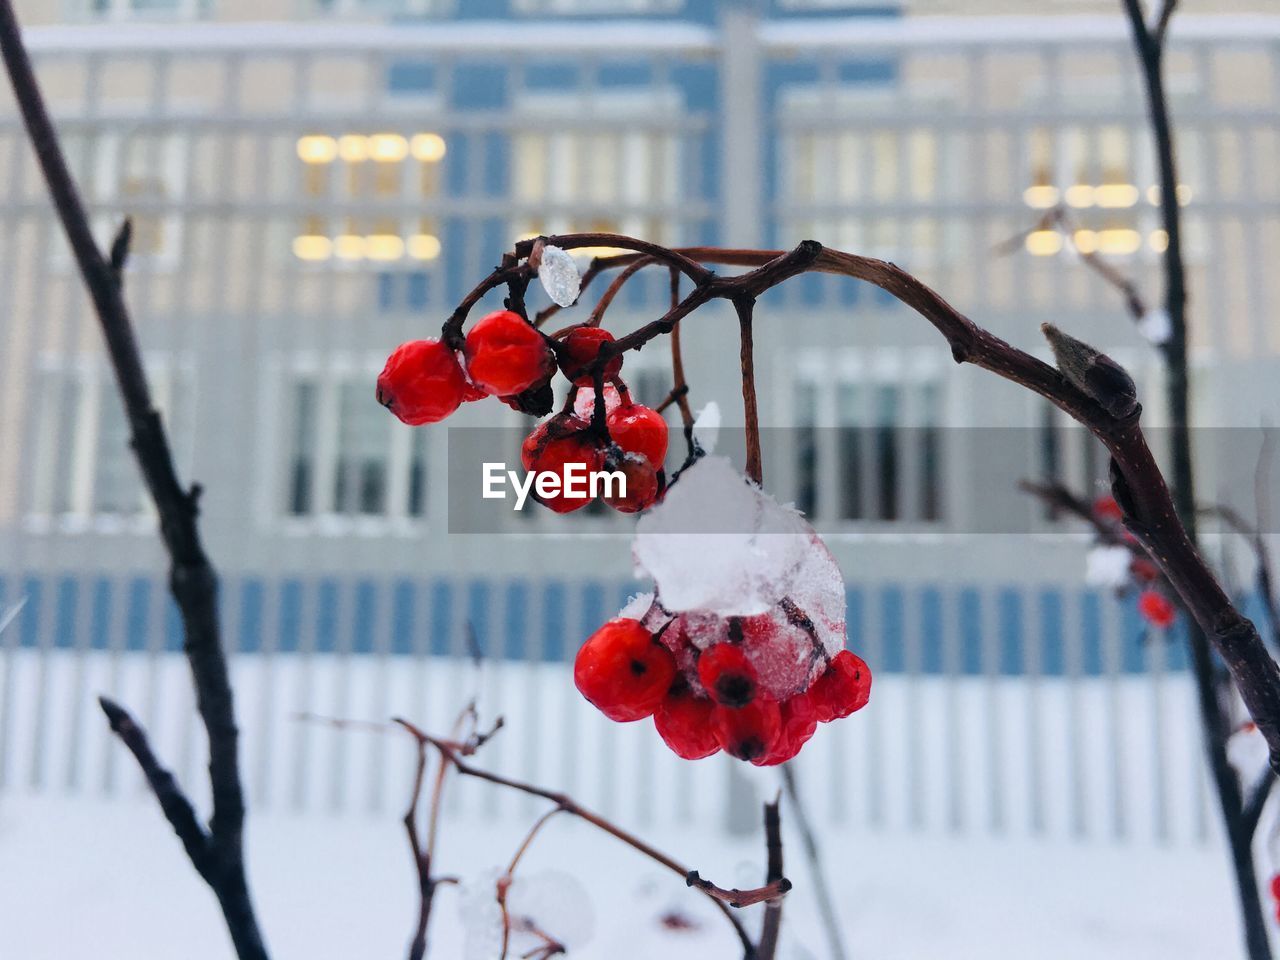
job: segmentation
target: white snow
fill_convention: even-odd
[[[1115,589],[1123,586],[1129,581],[1132,555],[1128,548],[1120,545],[1101,545],[1090,549],[1086,555],[1085,582],[1091,586]]]
[[[716,448],[721,421],[721,412],[718,404],[713,401],[707,403],[696,415],[693,427],[693,437],[705,454],[713,454]]]
[[[1155,308],[1147,311],[1137,322],[1137,327],[1142,336],[1154,345],[1161,346],[1168,342],[1172,334],[1171,320],[1167,311],[1161,308]]]
[[[824,829],[821,842],[850,956],[855,958],[977,960],[1232,960],[1241,959],[1225,857],[1215,849],[1119,848],[1020,841],[961,840],[939,834],[913,838]],[[216,907],[148,798],[98,802],[9,795],[0,800],[0,951],[23,960],[56,960],[84,956],[225,960],[232,955]],[[311,959],[403,956],[416,915],[414,876],[398,815],[390,812],[378,819],[259,815],[250,819],[247,856],[257,904],[273,956]],[[611,838],[562,815],[549,823],[519,868],[535,881],[551,869],[572,874],[589,895],[594,922],[581,949],[568,954],[581,960],[696,960],[736,956],[733,937],[723,919],[683,881]],[[639,830],[645,839],[725,886],[755,886],[764,870],[762,839],[677,828]],[[446,819],[441,829],[440,870],[492,878],[508,861],[534,818],[515,815],[491,826]],[[785,870],[796,885],[784,908],[785,960],[827,957],[804,860],[784,807]],[[438,894],[427,956],[440,959],[465,956],[461,890],[444,886]],[[695,925],[691,931],[668,931],[660,919],[673,911]],[[759,925],[759,909],[740,915],[751,931]]]

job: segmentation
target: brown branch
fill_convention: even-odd
[[[755,298],[744,295],[734,299],[733,304],[739,320],[740,336],[740,355],[746,446],[746,475],[759,486],[763,486],[762,471],[762,460],[754,365],[753,322]]]
[[[612,355],[642,346],[655,336],[670,332],[676,322],[713,298],[754,297],[790,277],[810,270],[850,277],[875,284],[924,317],[948,341],[955,361],[973,364],[1043,396],[1085,426],[1109,449],[1113,464],[1113,491],[1125,514],[1126,525],[1150,553],[1229,668],[1246,705],[1268,743],[1273,767],[1280,767],[1280,670],[1265,648],[1255,626],[1235,607],[1195,547],[1142,431],[1135,387],[1125,371],[1103,354],[1047,325],[1045,330],[1063,369],[1057,369],[1000,339],[964,316],[926,285],[891,263],[822,247],[808,240],[790,252],[701,248],[670,250],[612,234],[578,234],[547,239],[564,248],[603,244],[631,250],[677,267],[694,278],[695,289],[661,318],[608,345],[595,362],[602,365]],[[689,260],[753,268],[732,278],[682,268]],[[516,245],[515,257],[527,256],[531,241]],[[630,262],[624,255],[614,262]]]
[[[1249,790],[1241,816],[1241,831],[1250,839],[1255,835],[1263,812],[1277,780],[1275,772],[1268,768],[1263,770]]]
[[[783,885],[783,893],[790,886],[783,876],[783,851],[778,798],[764,805],[764,820],[767,854],[766,883]],[[767,902],[758,949],[759,960],[774,960],[777,950],[782,917],[782,897],[777,897]]]
[[[459,775],[470,777],[548,800],[566,813],[590,824],[621,841],[635,850],[683,878],[687,878],[692,871],[675,860],[598,814],[581,806],[568,795],[494,773],[471,765],[465,759],[468,745],[432,737],[404,718],[394,718],[393,722],[400,725],[421,743],[430,744]],[[741,923],[733,915],[725,903],[711,897],[733,928],[743,947],[745,960],[755,960],[755,948]]]
[[[409,960],[422,960],[426,953],[427,935],[436,886],[431,874],[432,853],[421,844],[417,827],[417,812],[423,787],[428,760],[427,745],[417,740],[417,755],[415,775],[409,803],[403,820],[413,859],[418,883],[419,907],[416,925],[408,954]],[[438,803],[441,781],[437,781],[437,790],[434,799]],[[441,762],[441,771],[446,766]]]
[[[120,281],[130,230],[124,227],[108,259],[98,247],[37,82],[10,0],[0,0],[0,51],[51,198],[99,320],[130,427],[132,448],[160,520],[160,532],[170,559],[170,586],[181,616],[198,709],[208,733],[212,813],[208,831],[210,863],[205,870],[192,860],[218,899],[240,960],[265,960],[267,955],[249,894],[243,856],[244,799],[238,763],[238,737],[228,670],[221,640],[217,606],[217,577],[203,548],[197,524],[199,487],[185,489],[178,480],[170,447],[159,414],[155,410]]]
[[[507,896],[510,886],[514,879],[514,873],[519,863],[542,828],[557,814],[564,809],[556,805],[537,819],[515,852],[503,875],[499,879],[497,887],[497,901],[501,911],[503,928],[501,952],[498,960],[506,960],[508,954],[511,929],[510,917],[507,902]]]
[[[1162,7],[1157,17],[1155,25],[1151,30],[1151,34],[1153,42],[1157,48],[1163,49],[1167,38],[1167,34],[1170,23],[1177,6],[1177,0],[1164,0]]]

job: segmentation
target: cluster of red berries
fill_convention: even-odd
[[[1269,887],[1272,898],[1275,905],[1277,922],[1280,923],[1280,874],[1276,874],[1272,876]]]
[[[550,411],[552,402],[551,380],[558,368],[572,381],[571,409],[579,393],[593,401],[595,380],[594,364],[603,346],[615,338],[600,327],[572,327],[558,344],[512,310],[501,310],[483,317],[466,335],[461,356],[441,340],[417,340],[402,344],[391,354],[377,382],[377,401],[409,426],[440,422],[466,402],[494,395],[517,410],[540,416]],[[537,426],[523,443],[521,455],[524,468],[559,480],[535,488],[535,498],[560,514],[584,507],[594,498],[585,478],[605,471],[621,478],[605,484],[600,499],[620,512],[638,512],[657,502],[666,483],[662,471],[668,444],[667,422],[657,411],[632,401],[619,376],[624,358],[619,354],[605,363],[601,380],[607,383],[604,431],[594,422],[591,403],[561,413]]]
[[[774,621],[767,615],[758,617],[728,618],[728,638],[700,649],[688,628],[696,621],[677,616],[655,635],[638,619],[616,618],[603,625],[582,645],[575,662],[575,682],[582,695],[611,719],[624,723],[652,716],[657,732],[672,751],[686,760],[702,759],[723,750],[732,756],[764,767],[791,760],[814,734],[819,723],[846,717],[868,703],[872,676],[866,664],[850,650],[842,650],[828,660],[816,657],[818,670],[806,671],[804,685],[783,695],[761,678],[744,648],[747,633],[769,631]],[[771,637],[756,637],[767,644]]]
[[[1138,610],[1143,619],[1158,629],[1166,629],[1172,626],[1176,620],[1177,610],[1170,598],[1156,586],[1160,578],[1159,568],[1149,559],[1135,553],[1130,561],[1129,572],[1132,581],[1139,587]],[[1123,511],[1113,496],[1103,495],[1094,500],[1092,507],[1095,516],[1106,523],[1119,526],[1123,521]],[[1128,530],[1121,527],[1121,535],[1126,545],[1132,548],[1137,546],[1137,541]]]

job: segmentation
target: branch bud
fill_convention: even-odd
[[[1095,348],[1063,332],[1051,324],[1045,322],[1041,328],[1052,349],[1057,366],[1067,380],[1095,400],[1117,419],[1127,419],[1139,409],[1136,386],[1130,375],[1116,362]]]

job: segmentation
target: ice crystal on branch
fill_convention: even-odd
[[[545,291],[552,301],[562,307],[568,307],[575,303],[580,292],[581,278],[576,262],[568,252],[556,246],[546,245],[542,247],[541,259],[538,269],[538,277]]]

